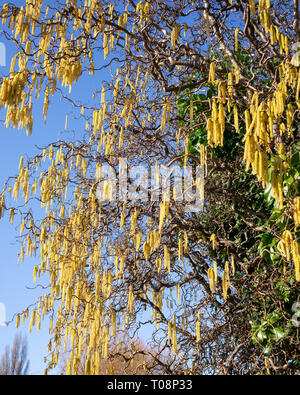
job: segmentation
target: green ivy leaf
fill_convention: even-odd
[[[273,330],[274,332],[276,341],[278,341],[285,337],[285,332],[282,327],[278,326],[276,326]]]

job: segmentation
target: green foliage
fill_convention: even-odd
[[[210,116],[210,100],[217,92],[214,85],[206,84],[207,92],[191,95],[188,90],[177,99],[179,126],[189,125],[191,131],[189,138],[189,154],[199,156],[199,146],[204,144],[214,166],[220,162],[229,171],[214,172],[209,180],[206,180],[206,187],[213,184],[222,191],[217,197],[207,191],[206,196],[206,213],[198,219],[203,230],[200,234],[203,242],[206,246],[210,259],[216,261],[218,268],[224,268],[225,261],[230,261],[231,254],[238,252],[241,261],[246,264],[247,276],[234,301],[248,305],[248,311],[244,318],[251,327],[249,341],[260,348],[265,356],[275,355],[279,347],[287,347],[297,341],[297,329],[291,325],[291,307],[299,294],[290,265],[286,274],[287,264],[277,247],[279,238],[286,229],[292,229],[293,220],[285,215],[285,209],[280,209],[275,203],[271,185],[272,172],[276,171],[274,164],[276,152],[270,156],[268,173],[269,183],[264,189],[256,177],[246,171],[242,158],[241,144],[245,131],[245,123],[240,121],[238,134],[234,131],[233,109],[226,113],[226,124],[223,147],[208,147],[206,127],[197,119]],[[282,177],[285,195],[288,199],[300,193],[300,167],[299,142],[290,148],[291,156],[280,155],[285,170]],[[230,248],[213,249],[208,241],[211,234],[215,234],[217,240],[224,239],[230,241]],[[273,298],[259,293],[260,284],[264,287],[270,287],[276,298],[276,304]],[[236,278],[239,282],[244,276],[244,267],[240,264],[236,269]],[[246,66],[250,65],[249,57],[239,53],[239,58],[245,65],[245,72],[250,73]],[[278,275],[271,283],[267,277],[271,267],[277,271]],[[192,102],[195,122],[191,124],[189,118],[189,109]],[[261,77],[263,85],[270,85],[271,81],[262,72]],[[292,361],[296,366],[299,362],[297,358]],[[239,107],[239,112],[243,113],[244,109]],[[296,235],[300,240],[300,231]],[[248,276],[251,272],[254,277]]]

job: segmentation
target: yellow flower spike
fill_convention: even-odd
[[[211,118],[210,117],[207,121],[207,135],[208,143],[212,148],[214,139],[213,136],[213,122]]]
[[[150,251],[150,246],[146,241],[143,246],[143,250],[145,257],[146,260],[148,260]]]
[[[200,330],[200,318],[201,312],[198,312],[197,314],[196,329],[196,342],[199,342],[200,340],[200,335],[201,337]]]
[[[239,123],[238,112],[237,105],[234,105],[233,110],[234,108],[234,122],[235,130],[238,134],[239,130]]]
[[[271,44],[273,45],[277,42],[276,31],[273,24],[272,26],[271,24],[270,29],[270,34]]]
[[[229,272],[229,268],[228,261],[226,261],[224,270],[223,275],[222,283],[223,293],[223,297],[226,302],[226,300],[228,295],[228,291],[230,284]]]
[[[190,124],[192,124],[194,119],[194,108],[193,101],[191,98],[190,105]]]
[[[21,156],[19,163],[19,168],[18,166],[19,170],[21,170],[22,166],[23,168],[24,156]]]
[[[10,216],[9,221],[12,225],[13,223],[15,212],[13,208],[10,210]]]
[[[17,314],[16,321],[16,328],[18,328],[20,324],[20,316],[21,315]]]
[[[231,267],[233,277],[235,274],[235,268],[234,257],[235,256],[231,255]]]
[[[212,241],[212,246],[213,250],[215,250],[216,244],[216,235],[214,234],[212,234],[210,238],[210,241]]]
[[[299,226],[300,224],[300,197],[296,197],[293,202],[294,206],[293,210],[293,214],[295,226],[295,228]]]
[[[269,365],[267,357],[266,356],[264,361],[268,376],[269,375],[271,374],[270,371]]]
[[[297,282],[300,282],[300,246],[298,242],[294,240],[292,243],[292,250],[293,258],[295,269],[295,277]]]
[[[224,107],[220,102],[219,107],[219,113],[218,111],[219,118],[219,122],[221,130],[222,135],[223,134],[225,130],[225,112]]]
[[[136,251],[137,253],[140,247],[142,237],[142,233],[140,232],[136,234]]]
[[[164,245],[164,266],[168,271],[169,275],[171,270],[170,265],[170,255],[168,249],[166,245]]]
[[[65,120],[65,129],[67,129],[68,125],[68,115],[67,113]]]
[[[188,248],[188,236],[186,230],[184,233],[184,252],[187,252]]]
[[[182,240],[183,239],[179,238],[178,243],[178,259],[181,261],[183,258],[183,245]]]
[[[122,230],[124,223],[124,213],[123,210],[121,214],[120,225],[120,230]]]
[[[236,53],[238,51],[239,47],[238,35],[239,33],[239,28],[236,28],[235,31],[235,46],[234,48]]]
[[[164,199],[160,204],[160,208],[159,225],[159,231],[161,232],[163,224],[165,219],[166,211],[166,202]]]
[[[208,82],[214,83],[215,81],[215,67],[216,67],[214,62],[213,61],[210,65],[209,75],[208,80]]]
[[[178,283],[176,284],[177,292],[177,298],[179,304],[180,302],[180,284]]]
[[[256,9],[255,0],[249,0],[250,11],[252,16],[253,17],[254,17],[256,13]]]
[[[249,110],[245,110],[245,120],[246,128],[247,134],[250,128],[251,120]]]
[[[168,342],[169,344],[172,338],[172,324],[169,320],[168,323]]]
[[[63,205],[62,204],[59,215],[60,218],[64,218],[65,214],[65,206]]]
[[[215,281],[215,277],[214,270],[211,268],[209,268],[207,274],[209,281],[209,286],[212,293],[214,293],[216,284]]]
[[[214,263],[214,270],[213,268],[214,272],[214,281],[216,285],[218,278],[218,269],[216,261]]]
[[[177,341],[176,324],[176,317],[174,313],[173,320],[172,336],[173,350],[176,355],[178,353],[177,346]]]
[[[37,280],[38,266],[36,266],[34,267],[33,276],[33,282],[36,282]]]

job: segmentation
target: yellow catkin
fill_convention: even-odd
[[[33,282],[36,282],[37,280],[38,266],[36,266],[34,267],[33,276]]]
[[[233,277],[235,274],[235,268],[234,257],[235,256],[231,255],[231,269]]]
[[[213,126],[213,122],[211,118],[208,118],[207,123],[207,134],[208,144],[211,146],[213,146],[213,131],[214,127]]]
[[[273,24],[272,26],[271,24],[270,29],[270,36],[271,44],[274,45],[277,41],[276,35],[276,31]]]
[[[135,233],[135,229],[137,224],[137,211],[135,207],[135,210],[132,216],[131,217],[131,234],[134,234]]]
[[[238,33],[239,35],[239,28],[236,28],[235,31],[235,51],[237,52],[239,48]]]
[[[215,64],[213,61],[210,65],[209,75],[208,82],[214,83],[215,81]]]
[[[189,154],[189,135],[187,135],[185,139],[185,147],[184,162],[184,167],[188,166],[187,165],[187,162]]]
[[[164,245],[164,266],[168,271],[169,275],[171,270],[170,265],[170,255],[168,249],[166,245]]]
[[[196,342],[199,342],[200,340],[200,314],[202,313],[198,312],[197,314],[196,329]]]
[[[216,235],[214,234],[212,234],[210,238],[211,243],[212,241],[212,245],[213,251],[215,249],[216,245]]]
[[[180,285],[178,282],[176,286],[177,290],[177,298],[179,304],[180,302]]]
[[[165,218],[166,214],[166,202],[164,199],[160,204],[160,208],[159,225],[159,231],[161,232]]]
[[[13,223],[15,213],[14,209],[11,209],[10,212],[10,217],[9,221],[12,225]]]
[[[139,250],[141,242],[142,237],[142,233],[140,232],[136,234],[136,252]]]
[[[21,315],[17,314],[16,321],[16,328],[18,328],[20,324],[20,316]]]
[[[296,94],[296,102],[300,101],[299,100],[300,90],[300,70],[299,68],[298,75],[297,83]],[[299,103],[298,106],[299,108]]]
[[[23,168],[24,156],[21,156],[19,163],[19,168],[18,166],[19,170],[21,170],[22,166]]]
[[[297,282],[300,282],[300,244],[295,240],[291,243],[292,245],[292,252],[295,269],[295,277]]]
[[[209,281],[209,286],[212,293],[214,293],[215,289],[215,277],[214,270],[210,267],[208,270],[207,274]]]
[[[120,230],[121,230],[124,224],[124,215],[123,210],[121,214],[120,225]]]
[[[182,238],[179,238],[178,243],[178,260],[182,261],[181,260],[183,259],[183,247]]]
[[[218,95],[219,99],[219,103],[220,102],[224,104],[226,101],[226,95],[227,91],[226,88],[226,84],[224,83],[220,83],[219,86]]]
[[[68,125],[68,115],[67,113],[65,120],[65,129],[67,129]]]
[[[207,41],[210,37],[210,28],[209,19],[210,18],[206,17],[206,29]]]
[[[219,113],[218,111],[219,118],[219,122],[221,130],[222,135],[223,134],[225,130],[225,112],[224,107],[220,102],[219,107]]]
[[[234,122],[235,130],[238,134],[239,130],[239,123],[238,112],[237,105],[234,105],[233,109],[234,111]]]
[[[240,70],[237,66],[234,71],[235,79],[235,84],[237,85],[239,83],[240,77]]]
[[[266,356],[264,361],[267,373],[269,376],[271,374],[270,371],[269,365],[267,357]]]
[[[223,273],[222,285],[223,291],[223,297],[225,301],[226,301],[228,293],[228,289],[230,285],[229,280],[229,266],[227,261],[226,260],[225,267]]]
[[[184,232],[184,252],[187,252],[188,248],[188,237],[187,232]]]
[[[176,24],[176,22],[172,30],[171,35],[171,43],[172,47],[176,47],[175,46],[180,34],[180,28],[179,24]]]
[[[245,117],[246,131],[248,132],[250,128],[251,121],[250,114],[249,110],[245,110]]]
[[[134,297],[133,292],[132,285],[130,285],[128,296],[128,308],[130,315],[133,311],[133,309]]]
[[[173,350],[176,355],[177,353],[177,341],[176,324],[176,317],[174,313],[173,320],[172,336]]]
[[[296,197],[293,202],[294,203],[294,207],[293,211],[294,215],[293,214],[294,218],[295,227],[298,227],[300,224],[300,197]]]
[[[255,4],[255,0],[249,0],[250,11],[253,18],[255,15],[256,11]]]
[[[216,261],[214,263],[214,279],[215,283],[217,283],[218,277],[218,269]]]
[[[200,151],[200,161],[201,161],[200,165],[203,166],[205,165],[205,145],[203,144],[201,144]]]
[[[169,320],[168,322],[168,342],[170,343],[172,336],[172,324]]]
[[[215,146],[222,145],[221,143],[222,141],[222,136],[223,136],[220,122],[218,121],[220,120],[216,120],[214,123],[214,142]]]

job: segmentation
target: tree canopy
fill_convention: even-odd
[[[8,3],[1,8],[3,35],[17,47],[9,73],[1,78],[0,107],[6,114],[5,127],[24,129],[30,135],[34,126],[33,109],[43,99],[42,115],[46,121],[50,98],[60,97],[73,106],[72,116],[80,125],[72,137],[67,135],[45,147],[33,158],[20,159],[19,174],[8,179],[1,194],[0,213],[9,212],[11,222],[19,217],[21,245],[19,259],[34,255],[40,260],[33,270],[34,281],[44,277],[50,284],[34,306],[16,314],[16,325],[28,318],[37,329],[45,315],[51,317],[49,346],[50,356],[46,373],[57,364],[61,353],[70,350],[66,373],[77,374],[85,357],[85,374],[99,374],[103,359],[116,360],[115,340],[123,330],[131,341],[131,357],[127,352],[126,359],[135,358],[134,340],[151,327],[151,346],[142,364],[146,373],[157,371],[167,374],[293,374],[300,371],[298,309],[300,272],[300,178],[299,138],[300,80],[300,36],[298,0],[273,1],[267,0],[140,1],[70,0],[60,1],[26,0],[21,7]],[[179,199],[180,188],[175,187],[174,168],[180,171],[190,170],[194,179],[190,189],[201,197],[191,211],[187,199]],[[72,87],[86,79],[93,81],[88,104],[72,94]],[[150,170],[142,181],[138,173],[142,168]],[[35,208],[37,201],[45,211],[42,217]],[[115,178],[108,180],[106,170],[113,171]]]

